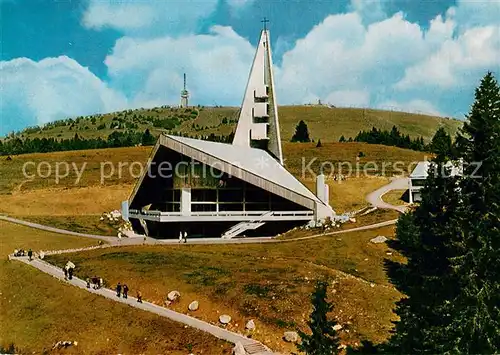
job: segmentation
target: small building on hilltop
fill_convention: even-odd
[[[317,195],[313,193],[284,168],[276,98],[275,98],[272,58],[269,31],[265,28],[262,32],[250,73],[233,142],[229,144],[213,142],[168,135],[160,136],[151,154],[146,171],[136,185],[128,200],[122,204],[123,215],[129,219],[136,234],[142,234],[158,238],[175,238],[185,233],[191,237],[213,237],[232,238],[238,236],[273,236],[309,222],[333,218],[335,214],[328,201],[328,188],[321,174],[317,179]]]

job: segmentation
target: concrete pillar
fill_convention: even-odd
[[[181,191],[181,214],[184,215],[190,215],[191,213],[191,188],[182,188]]]
[[[121,206],[121,211],[123,220],[128,221],[129,221],[129,208],[128,201],[122,201]]]
[[[316,180],[316,195],[321,201],[325,202],[325,176],[322,174],[318,174]]]
[[[412,204],[413,202],[413,198],[412,185],[412,181],[413,180],[409,179],[409,203]]]

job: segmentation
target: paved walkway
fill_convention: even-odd
[[[409,185],[408,184],[408,178],[397,178],[390,183],[367,195],[366,200],[371,204],[376,207],[384,209],[392,209],[402,213],[406,212],[408,208],[407,206],[397,206],[389,204],[383,201],[382,198],[385,194],[392,190],[400,190],[407,189]]]
[[[257,341],[189,316],[148,302],[138,303],[136,299],[132,297],[125,299],[117,297],[114,291],[106,288],[96,290],[86,288],[86,282],[75,277],[71,280],[64,281],[64,275],[61,269],[37,258],[30,262],[27,257],[15,257],[9,256],[10,259],[21,261],[64,282],[115,301],[159,315],[208,333],[218,338],[235,344],[239,342],[243,345],[248,354],[257,355],[269,355],[273,353],[261,343]],[[56,233],[96,239],[107,241],[106,245],[72,249],[47,251],[45,255],[69,253],[100,248],[146,244],[178,244],[178,240],[159,240],[152,238],[121,238],[80,233],[74,232],[0,215],[0,219],[29,227]],[[381,227],[395,224],[397,220],[391,220],[360,227],[317,234],[305,237],[286,239],[264,238],[246,238],[228,239],[212,238],[190,239],[187,244],[238,244],[261,243],[281,243],[305,240],[321,237],[380,228]],[[381,197],[390,190],[406,188],[407,184],[407,179],[396,179],[389,184],[375,191],[367,196],[367,200],[376,207],[394,209],[404,213],[406,206],[395,206],[385,203]]]
[[[239,238],[232,239],[212,238],[196,238],[188,239],[188,244],[178,243],[178,239],[157,239],[148,237],[145,242],[143,238],[120,238],[79,233],[51,227],[0,215],[0,219],[25,226],[62,234],[105,240],[108,244],[101,247],[120,246],[127,246],[148,244],[149,245],[174,245],[211,244],[246,244],[269,243],[280,243],[298,241],[346,233],[380,228],[386,226],[395,224],[398,221],[395,219],[355,228],[340,230],[324,233],[320,233],[313,235],[304,237],[285,239],[277,239],[273,237]],[[91,247],[51,251],[44,251],[47,255],[55,253],[60,254],[95,249],[96,247]]]
[[[62,281],[90,292],[112,300],[118,302],[123,303],[135,308],[154,313],[210,334],[218,338],[229,342],[235,344],[239,342],[243,345],[248,354],[257,355],[272,355],[273,353],[261,343],[253,339],[248,338],[240,334],[235,333],[195,318],[145,301],[138,303],[136,298],[130,297],[126,299],[117,297],[115,291],[104,288],[96,290],[86,287],[86,282],[76,277],[71,280],[64,280],[64,274],[62,269],[36,258],[30,262],[27,257],[10,257],[11,260],[18,260],[38,269],[43,272],[52,276]]]
[[[101,240],[105,241],[112,245],[135,245],[144,243],[144,238],[121,238],[109,236],[105,236],[75,232],[63,229],[48,226],[15,218],[9,217],[4,215],[0,215],[0,220],[6,221],[33,228],[46,231],[55,233],[89,238]],[[153,238],[147,238],[146,243],[149,244],[155,244],[159,241]]]

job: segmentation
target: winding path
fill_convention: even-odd
[[[271,351],[260,342],[192,317],[148,302],[139,303],[132,296],[127,299],[118,298],[113,290],[104,288],[97,290],[86,288],[86,282],[75,277],[71,280],[65,280],[61,269],[40,259],[29,261],[27,257],[14,257],[9,254],[9,259],[23,262],[62,281],[90,292],[105,297],[114,301],[124,303],[130,306],[154,313],[158,315],[197,329],[234,344],[241,343],[249,355],[273,355]],[[105,245],[74,249],[46,251],[45,255],[69,253],[100,248],[146,244],[178,244],[178,240],[159,240],[152,238],[121,238],[79,233],[43,225],[6,216],[0,215],[0,220],[6,221],[38,229],[61,234],[97,239],[107,242]],[[226,240],[218,238],[191,239],[188,244],[239,244],[262,243],[283,243],[310,239],[378,228],[395,224],[397,220],[390,220],[365,226],[343,230],[340,230],[303,237],[286,239],[264,238],[243,238]],[[385,203],[381,197],[390,190],[406,188],[408,179],[395,179],[389,184],[369,194],[366,198],[374,207],[393,209],[403,213],[407,210],[405,206],[395,206]]]
[[[383,201],[382,197],[387,193],[392,190],[402,190],[408,188],[408,178],[396,178],[390,183],[382,187],[371,193],[366,196],[366,200],[372,205],[379,208],[384,209],[390,209],[395,210],[402,213],[406,212],[407,208],[406,206],[397,206],[389,204]]]

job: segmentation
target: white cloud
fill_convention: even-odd
[[[489,68],[494,69],[500,67],[500,26],[490,26],[467,29],[465,32],[454,39],[449,39],[443,42],[441,48],[422,61],[406,69],[404,78],[395,85],[396,88],[404,90],[413,88],[417,86],[432,87],[438,87],[446,89],[467,84],[471,72],[483,72]]]
[[[108,67],[112,87],[121,88],[128,86],[131,81],[135,90],[130,90],[126,94],[134,104],[142,106],[154,104],[176,104],[179,99],[179,94],[182,87],[182,74],[187,72],[188,82],[188,89],[197,103],[208,104],[239,104],[243,96],[244,84],[247,78],[253,56],[254,50],[249,42],[238,35],[230,27],[214,26],[209,35],[191,35],[178,38],[165,37],[149,40],[126,37],[119,40],[105,62]]]
[[[348,9],[353,12],[357,12],[366,22],[370,23],[378,21],[386,18],[386,14],[382,6],[382,2],[379,0],[351,0]]]
[[[326,97],[325,102],[336,106],[347,107],[365,107],[369,106],[370,102],[370,93],[365,90],[341,90],[332,92]]]
[[[0,70],[2,74],[2,84],[0,88],[0,111],[2,118],[2,124],[1,131],[4,133],[20,127],[19,122],[23,122],[22,126],[41,124],[58,119],[100,112],[109,112],[126,107],[126,101],[122,95],[110,89],[98,78],[87,69],[81,66],[75,61],[65,56],[55,58],[47,58],[37,62],[24,58],[0,62]]]
[[[455,18],[459,29],[461,31],[475,27],[479,27],[493,25],[500,25],[500,1],[496,0],[457,0],[456,6],[450,8],[447,14],[449,16]]]
[[[83,23],[88,28],[100,29],[107,27],[123,30],[135,29],[147,26],[155,20],[158,14],[156,13],[152,7],[146,4],[134,3],[118,3],[113,4],[111,3],[92,1],[84,14]]]
[[[172,0],[153,1],[147,0],[123,0],[119,1],[105,0],[89,0],[88,6],[85,11],[83,17],[82,22],[84,26],[95,29],[112,28],[123,32],[128,35],[142,35],[156,36],[167,33],[170,34],[184,33],[197,28],[201,19],[209,16],[215,9],[217,5],[217,0],[182,0],[184,1]]]
[[[304,37],[294,42],[287,38],[280,39],[275,48],[275,63],[277,53],[283,53],[281,64],[274,67],[279,104],[306,103],[320,100],[340,106],[367,106],[452,115],[465,111],[472,100],[473,90],[486,70],[500,71],[500,17],[494,16],[500,5],[480,2],[460,1],[444,15],[434,18],[425,30],[418,24],[409,22],[402,13],[374,21],[366,19],[367,12],[378,12],[377,1],[364,2],[352,0],[352,13],[328,16]],[[137,0],[121,2],[91,0],[83,21],[89,27],[96,29],[108,27],[123,31],[125,35],[117,41],[112,51],[105,60],[109,80],[105,83],[73,60],[65,57],[45,59],[37,63],[25,58],[2,63],[2,113],[9,112],[7,126],[21,126],[13,120],[25,120],[27,124],[43,123],[53,119],[101,111],[111,111],[123,106],[141,107],[178,103],[183,73],[188,74],[188,87],[194,104],[240,105],[254,50],[253,46],[230,27],[214,26],[208,35],[187,34],[186,29],[194,30],[200,19],[210,15],[218,0],[192,0],[181,4],[173,0],[155,2]],[[235,0],[234,7],[247,6],[244,0]]]
[[[240,9],[250,5],[250,4],[254,3],[255,0],[227,0],[228,5],[233,8]]]
[[[426,114],[432,115],[443,116],[443,115],[431,102],[424,100],[418,99],[414,99],[406,102],[386,101],[381,103],[377,105],[377,108],[388,110],[392,110],[408,112]]]

